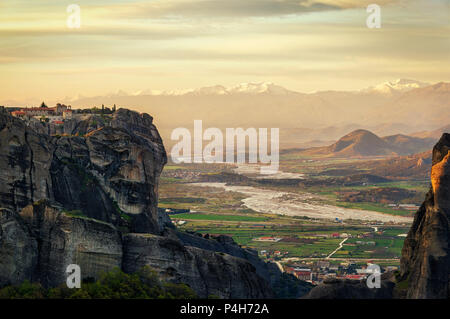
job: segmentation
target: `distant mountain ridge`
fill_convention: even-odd
[[[422,131],[411,134],[410,135],[410,136],[422,138],[432,138],[437,140],[443,133],[450,132],[450,124],[436,130],[428,131]]]
[[[406,92],[414,89],[426,87],[430,85],[430,83],[422,82],[414,80],[406,79],[396,79],[398,80],[385,82],[372,87],[367,88],[362,90],[364,92],[372,92],[384,94],[393,94],[401,92]]]
[[[395,94],[383,94],[376,90],[367,89],[356,91],[323,91],[312,93],[299,93],[269,82],[243,84],[227,87],[219,85],[190,90],[163,92],[151,90],[138,91],[132,94],[121,91],[106,96],[80,97],[73,100],[65,99],[59,102],[82,108],[105,105],[131,108],[140,112],[154,114],[162,137],[169,148],[175,143],[170,139],[173,129],[180,127],[191,129],[195,120],[202,119],[205,127],[230,128],[273,128],[280,128],[280,147],[285,149],[306,147],[318,145],[309,141],[336,141],[346,133],[358,129],[368,129],[379,136],[402,134],[407,135],[422,131],[432,131],[449,124],[450,114],[450,83],[440,83],[424,86],[424,82],[401,79],[390,82],[386,85],[396,92]],[[435,134],[432,136],[436,142],[440,135]]]
[[[308,94],[293,90],[288,89],[282,86],[274,84],[273,82],[256,82],[254,83],[241,83],[234,86],[227,87],[222,85],[207,86],[193,89],[163,91],[157,90],[144,90],[129,94],[124,91],[120,90],[114,93],[107,94],[107,96],[138,96],[149,95],[162,96],[205,95],[221,95],[244,94],[271,94],[275,95],[296,94]],[[387,81],[380,84],[359,90],[346,92],[361,93],[379,93],[384,94],[403,93],[414,89],[427,87],[431,85],[430,83],[407,79],[399,79],[392,81]],[[325,92],[334,92],[332,91],[318,91],[310,94],[319,94]]]
[[[119,96],[198,96],[219,95],[248,94],[252,95],[259,94],[271,94],[275,95],[296,94],[303,94],[283,87],[270,82],[258,82],[256,83],[241,83],[234,86],[228,87],[221,85],[208,86],[192,89],[162,91],[160,90],[152,90],[150,89],[137,91],[131,94],[128,93],[122,90],[105,95],[108,97]]]
[[[320,155],[338,157],[354,157],[377,156],[385,156],[390,155],[394,156],[401,155],[409,155],[422,152],[431,148],[435,141],[433,138],[419,138],[400,134],[383,137],[380,137],[368,130],[358,129],[340,138],[337,142],[325,147],[320,147],[308,149],[303,152],[304,154],[315,155]]]
[[[229,88],[219,85],[214,86],[210,87],[205,87],[189,91],[185,93],[190,95],[194,94],[195,95],[203,94],[208,95],[214,94],[218,95],[233,94],[272,94],[276,95],[295,94],[301,94],[287,89],[281,86],[275,84],[271,82],[263,82],[261,83],[242,83],[238,85]]]

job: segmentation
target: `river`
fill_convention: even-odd
[[[305,216],[310,218],[327,219],[334,220],[338,218],[343,220],[354,219],[366,221],[372,221],[402,223],[411,223],[413,219],[410,217],[398,216],[372,211],[345,208],[319,203],[320,196],[309,193],[297,193],[285,192],[249,186],[240,186],[226,185],[226,183],[208,183],[191,183],[191,186],[220,188],[226,191],[241,193],[246,196],[242,201],[244,206],[257,212],[271,214],[276,214],[290,216]]]

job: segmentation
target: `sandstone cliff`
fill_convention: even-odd
[[[155,232],[160,230],[157,219],[157,187],[162,169],[167,160],[162,141],[149,115],[143,115],[121,108],[115,113],[109,127],[105,126],[89,132],[83,132],[84,136],[51,136],[36,132],[23,121],[12,117],[4,110],[0,110],[0,207],[7,208],[17,212],[26,206],[42,199],[46,199],[68,211],[78,210],[85,216],[119,225],[127,220],[132,220],[131,229],[138,232]]]
[[[415,216],[414,221],[403,246],[401,265],[401,276],[400,280],[406,288],[406,298],[450,298],[450,134],[444,134],[433,149],[433,164],[431,172],[431,187],[424,202]]]
[[[254,266],[246,260],[222,253],[185,245],[175,238],[150,234],[129,234],[124,237],[124,251],[123,268],[125,272],[134,272],[147,265],[157,270],[165,280],[186,283],[198,293],[201,297],[218,296],[225,298],[264,298],[273,297],[272,291],[267,281],[258,275]]]
[[[233,242],[225,238],[207,239],[194,235],[177,232],[172,226],[168,215],[158,214],[157,208],[159,176],[167,160],[165,149],[151,116],[124,109],[117,110],[111,118],[103,118],[96,115],[65,121],[64,135],[50,135],[36,123],[30,123],[11,117],[7,111],[0,107],[0,286],[20,283],[26,280],[42,282],[46,286],[53,286],[65,283],[66,276],[65,269],[70,264],[78,264],[81,268],[83,278],[97,277],[100,272],[118,267],[127,272],[133,272],[146,265],[150,265],[163,277],[170,281],[187,283],[202,297],[213,295],[225,298],[264,298],[274,296],[270,284],[279,280],[281,275],[278,269],[262,262],[255,252],[241,248]]]
[[[65,282],[67,276],[65,272],[67,265],[73,264],[81,265],[84,277],[94,277],[101,271],[108,271],[116,267],[121,267],[122,255],[122,246],[120,234],[113,225],[98,220],[87,218],[74,218],[51,207],[44,201],[26,207],[19,213],[12,212],[7,209],[0,210],[0,284],[17,284],[27,280],[35,282],[40,282],[45,286],[56,286]]]

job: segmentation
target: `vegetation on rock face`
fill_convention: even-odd
[[[69,211],[64,211],[62,212],[68,216],[73,217],[87,217],[85,213],[84,214],[82,210],[73,210]]]
[[[19,285],[13,286],[7,286],[0,289],[0,299],[162,299],[192,299],[197,297],[194,291],[185,284],[179,284],[164,282],[160,281],[156,272],[149,267],[145,267],[136,273],[132,274],[127,274],[118,269],[116,269],[110,272],[101,274],[99,280],[89,279],[85,279],[82,284],[80,289],[70,289],[63,285],[53,288],[46,289],[38,283],[32,283],[26,281]]]
[[[70,158],[63,158],[62,163],[75,172],[79,176],[80,176],[82,183],[82,190],[87,190],[92,186],[98,184],[97,178],[85,168],[72,159]]]

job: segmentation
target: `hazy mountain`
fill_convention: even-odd
[[[204,95],[216,95],[239,94],[271,94],[275,95],[296,94],[305,94],[288,89],[270,82],[261,82],[259,83],[242,83],[228,88],[222,85],[208,86],[194,89],[190,89],[170,91],[161,91],[148,89],[142,91],[138,91],[133,94],[129,94],[121,90],[106,95],[107,97],[114,96],[128,96],[151,95],[161,96]],[[350,93],[359,94],[357,93],[370,94],[380,94],[384,95],[409,91],[413,89],[426,87],[430,85],[430,83],[407,79],[396,79],[398,80],[384,82],[374,86],[357,91],[344,92],[334,91],[320,91],[312,94],[329,95],[333,93],[347,95]]]
[[[366,126],[359,124],[352,123],[339,126],[330,126],[318,128],[282,128],[280,131],[280,144],[281,148],[308,148],[322,146],[327,146],[335,142],[340,138],[349,132],[359,129],[365,129],[370,131],[379,136],[397,135],[400,131],[406,133],[414,131],[415,127],[404,123],[392,122],[394,123],[385,123],[377,125],[370,125]],[[432,140],[436,142],[442,134]]]
[[[262,82],[260,83],[242,83],[228,88],[222,85],[217,85],[191,89],[168,91],[150,90],[152,89],[143,90],[130,94],[121,90],[106,95],[106,97],[121,96],[146,96],[150,95],[155,96],[180,96],[187,95],[185,96],[219,95],[242,94],[271,94],[275,95],[296,94],[301,94],[301,93],[289,90],[283,87],[270,82]]]
[[[441,83],[421,88],[411,90],[400,95],[392,99],[381,108],[377,114],[373,113],[375,117],[376,115],[381,121],[385,122],[391,119],[398,119],[402,122],[415,125],[418,127],[432,124],[432,130],[448,124],[450,117],[450,83]]]
[[[390,95],[398,93],[406,92],[417,88],[421,88],[431,85],[428,83],[407,79],[396,79],[398,80],[385,82],[375,86],[362,90],[364,92],[378,93]]]
[[[305,150],[302,154],[309,155],[319,155],[341,157],[359,157],[372,156],[403,155],[408,155],[426,151],[432,148],[435,142],[433,138],[425,138],[425,139],[398,134],[381,138],[368,130],[358,129],[340,138],[337,142],[325,147],[318,147]]]
[[[395,134],[397,135],[388,136],[381,138],[386,141],[395,152],[400,155],[407,155],[426,151],[430,150],[435,143],[437,139],[431,138],[423,138],[408,136],[400,134]]]
[[[217,127],[221,129],[228,127],[253,127],[280,128],[280,147],[303,147],[313,140],[332,141],[338,139],[347,132],[358,129],[368,129],[380,136],[399,134],[408,134],[420,131],[432,131],[447,124],[450,117],[450,83],[442,83],[426,86],[423,82],[408,80],[398,80],[378,85],[374,88],[351,92],[325,91],[306,94],[290,90],[272,83],[247,83],[229,87],[219,85],[181,91],[163,92],[148,90],[128,94],[120,91],[107,96],[81,97],[70,102],[73,107],[111,106],[115,104],[119,107],[126,107],[149,113],[154,116],[166,145],[171,146],[170,135],[174,128],[181,127],[192,129],[194,120],[201,119],[204,127]],[[385,94],[383,87],[387,87],[396,94]]]
[[[276,85],[270,82],[264,82],[262,83],[243,83],[229,88],[219,85],[209,87],[205,87],[193,90],[185,93],[187,95],[211,95],[250,94],[265,94],[276,95],[297,94],[301,94],[287,89],[281,86]]]
[[[443,133],[447,133],[450,132],[450,124],[436,130],[428,131],[422,131],[411,134],[410,135],[415,137],[424,138],[431,138],[435,140],[437,140],[441,137]]]
[[[373,160],[359,163],[358,166],[362,168],[369,168],[370,174],[395,179],[425,179],[429,178],[432,164],[432,149],[428,151],[411,155],[394,157],[390,158]]]
[[[390,144],[376,135],[369,131],[360,129],[352,132],[342,137],[335,143],[329,146],[325,147],[313,148],[305,151],[305,154],[314,155],[320,155],[342,157],[378,156],[385,155],[396,155]]]

